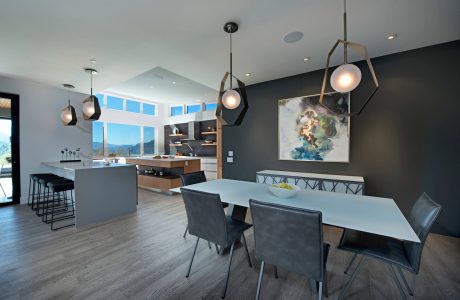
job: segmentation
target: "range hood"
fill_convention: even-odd
[[[188,141],[193,140],[198,140],[200,137],[199,122],[190,121],[192,122],[188,122],[188,137],[180,140]]]

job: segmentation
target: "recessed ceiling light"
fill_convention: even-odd
[[[175,85],[176,83],[177,82],[173,81],[172,84]]]
[[[97,63],[96,59],[90,59],[90,61],[92,64],[96,64]]]
[[[247,77],[251,76],[251,73],[246,73],[245,76]]]
[[[389,35],[386,39],[388,40],[392,40],[396,38],[397,36],[397,34],[393,34]]]
[[[301,32],[289,32],[291,33],[287,33],[283,38],[284,42],[287,43],[293,43],[297,42],[303,38],[303,33]]]
[[[310,60],[310,57],[305,57],[303,60],[306,62]]]

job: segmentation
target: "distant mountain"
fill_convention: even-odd
[[[109,156],[125,156],[130,154],[133,155],[140,154],[141,145],[142,144],[138,143],[134,145],[123,145],[107,144]],[[93,142],[93,155],[102,155],[103,149],[103,142]],[[144,143],[144,153],[153,153],[154,149],[154,140]]]

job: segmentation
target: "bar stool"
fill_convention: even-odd
[[[29,198],[31,195],[31,206],[32,210],[36,211],[39,207],[40,200],[42,200],[43,199],[45,195],[41,192],[40,180],[42,179],[49,178],[63,178],[59,176],[54,174],[48,173],[44,173],[42,174],[31,174],[31,179],[33,184],[32,187],[32,192],[30,196],[29,194]],[[29,189],[30,191],[30,187],[29,185]]]
[[[35,211],[37,216],[42,216],[44,208],[45,203],[46,205],[47,197],[47,186],[48,182],[55,181],[59,181],[65,179],[65,178],[53,174],[52,176],[40,176],[36,178],[36,182],[38,183],[38,187],[35,199],[34,204]]]
[[[38,203],[38,206],[36,212],[37,216],[41,216],[42,217],[42,221],[44,221],[45,217],[45,211],[48,206],[48,202],[50,201],[50,193],[49,184],[52,183],[67,183],[72,182],[73,184],[73,181],[59,176],[56,176],[52,177],[43,177],[38,180],[39,184],[39,195],[42,195],[42,201]],[[40,204],[41,202],[41,206],[40,208]],[[40,209],[41,207],[41,211],[40,213]]]
[[[34,177],[41,176],[54,175],[50,173],[35,173],[29,175],[29,188],[28,199],[28,203],[27,203],[30,207],[32,204],[32,198],[34,194],[35,190],[35,183]]]
[[[65,179],[65,180],[56,181],[52,181],[47,183],[48,191],[48,195],[52,193],[51,199],[48,197],[48,201],[46,201],[46,211],[44,214],[44,218],[45,222],[51,224],[51,230],[56,230],[67,227],[74,226],[75,222],[68,224],[55,228],[53,223],[69,219],[74,219],[75,217],[74,201],[73,197],[74,183],[72,180]],[[66,193],[70,190],[70,203]],[[51,215],[51,220],[48,220],[48,215]],[[49,206],[51,203],[51,209]],[[70,206],[71,210],[68,210]],[[64,216],[56,217],[60,215]],[[60,202],[63,201],[63,204]]]

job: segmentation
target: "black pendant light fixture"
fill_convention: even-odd
[[[77,124],[77,118],[76,114],[75,109],[70,103],[70,89],[74,89],[74,86],[70,84],[63,84],[63,86],[67,89],[68,93],[68,106],[67,106],[61,110],[61,119],[64,125],[67,126],[73,126]]]
[[[344,39],[338,39],[328,54],[323,82],[319,100],[321,104],[330,110],[327,105],[323,104],[326,86],[328,75],[328,71],[330,64],[330,59],[339,44],[343,44],[344,50],[344,57],[343,64],[336,68],[332,73],[330,79],[330,86],[336,91],[340,93],[348,93],[355,89],[360,84],[362,76],[361,71],[357,66],[348,62],[348,48],[351,48],[365,59],[375,86],[360,109],[355,112],[342,114],[347,116],[359,115],[377,91],[379,87],[379,84],[372,65],[366,46],[348,41],[347,38],[347,23],[346,0],[344,0]]]
[[[232,60],[232,34],[238,31],[238,25],[233,22],[229,22],[224,25],[224,31],[229,34],[230,46],[230,72],[226,72],[221,82],[219,93],[218,104],[216,111],[216,116],[220,121],[222,125],[240,125],[248,108],[245,85],[243,82],[233,75]],[[224,118],[223,108],[224,107],[228,110],[237,110],[237,114],[232,114],[232,118]],[[230,80],[229,85],[229,89],[225,90],[225,85],[228,77]],[[233,79],[237,80],[237,87],[233,89]]]
[[[85,68],[84,70],[85,72],[90,74],[91,80],[91,92],[90,96],[83,101],[82,112],[83,112],[83,116],[85,120],[93,121],[98,120],[101,114],[101,111],[98,99],[97,97],[93,95],[92,83],[92,79],[93,75],[97,74],[97,70],[90,68]]]

